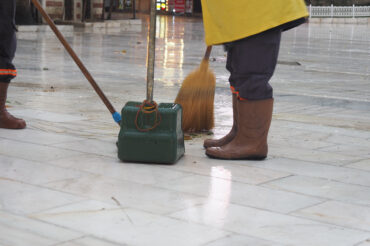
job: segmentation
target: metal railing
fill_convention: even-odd
[[[334,6],[333,5],[329,6],[315,6],[309,5],[308,8],[310,16],[311,17],[320,17],[341,18],[351,18],[366,17],[370,17],[370,6]]]

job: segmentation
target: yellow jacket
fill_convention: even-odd
[[[202,4],[203,17],[205,32],[205,40],[207,45],[211,45],[220,44],[237,40],[256,34],[300,18],[308,16],[307,8],[303,0],[201,0]]]

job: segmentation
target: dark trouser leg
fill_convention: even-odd
[[[14,58],[16,50],[17,43],[15,31],[15,28],[13,24],[13,19],[9,16],[5,15],[0,18],[0,77],[0,83],[8,83],[17,75],[16,69],[12,62]]]
[[[26,127],[26,124],[24,120],[16,118],[10,114],[6,109],[6,103],[8,87],[11,80],[16,76],[17,72],[12,62],[15,53],[16,47],[16,40],[15,31],[12,20],[8,20],[8,21],[1,23],[0,28],[0,34],[1,38],[0,43],[0,128],[15,129],[22,129]]]
[[[235,90],[238,95],[239,99],[256,100],[269,99],[273,97],[273,90],[269,82],[275,70],[279,51],[281,35],[281,29],[273,29],[235,42],[234,41],[228,53],[228,57],[230,57],[229,66],[228,70],[230,71],[231,75],[229,80],[231,85]]]

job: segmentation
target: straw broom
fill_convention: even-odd
[[[183,123],[182,127],[185,132],[193,132],[208,131],[214,127],[214,105],[215,83],[215,76],[212,70],[209,69],[209,57],[211,52],[212,46],[208,46],[204,57],[199,67],[193,71],[185,78],[175,101],[175,103],[180,104],[183,109]]]

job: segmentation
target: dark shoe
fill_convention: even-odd
[[[24,129],[26,126],[26,122],[22,119],[17,118],[13,116],[8,112],[5,110],[1,111],[0,112],[0,128],[11,129]]]
[[[268,151],[267,138],[272,116],[273,106],[273,99],[267,99],[265,100],[243,101],[238,100],[237,104],[238,112],[238,130],[236,136],[227,144],[220,147],[211,147],[206,149],[206,155],[211,158],[235,160],[261,160],[266,158]]]
[[[26,127],[26,123],[23,119],[19,119],[11,115],[6,109],[5,105],[7,96],[7,92],[9,84],[0,82],[0,128],[13,129],[22,129]]]
[[[233,116],[233,124],[232,128],[229,133],[225,136],[219,139],[206,139],[203,144],[204,148],[215,147],[219,147],[224,145],[228,143],[235,137],[237,130],[237,119],[238,121],[237,112],[237,95],[232,93]]]

